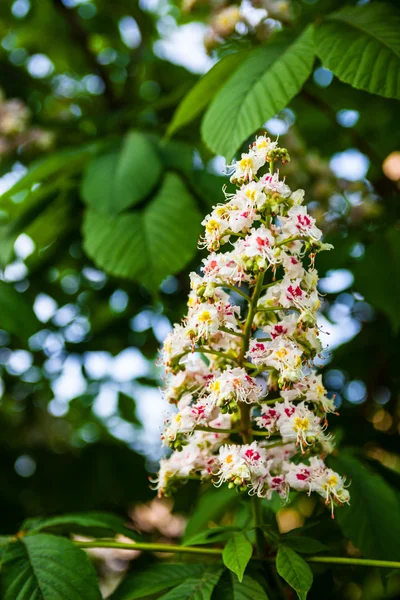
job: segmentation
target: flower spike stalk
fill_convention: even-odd
[[[167,420],[162,438],[164,444],[172,449],[172,455],[162,460],[156,484],[160,495],[170,495],[182,483],[193,477],[211,480],[217,486],[224,485],[263,498],[270,498],[274,491],[286,499],[291,489],[321,495],[333,512],[334,506],[349,502],[349,495],[343,478],[325,465],[324,457],[333,450],[332,437],[326,434],[327,413],[335,413],[335,407],[313,365],[314,359],[322,349],[317,323],[317,313],[320,303],[317,289],[318,275],[314,267],[315,254],[332,247],[321,241],[322,234],[303,204],[304,190],[292,191],[273,169],[275,161],[289,161],[288,152],[266,136],[260,136],[238,162],[231,166],[231,182],[237,186],[235,194],[226,194],[226,202],[216,205],[203,222],[206,231],[199,244],[210,251],[201,268],[201,274],[192,273],[187,317],[166,338],[162,352],[162,361],[168,374],[164,395],[178,410]]]

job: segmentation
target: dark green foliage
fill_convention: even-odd
[[[163,409],[152,402],[162,381],[154,366],[159,344],[170,323],[178,322],[186,309],[189,271],[198,270],[203,256],[197,246],[204,214],[223,200],[222,186],[230,182],[211,161],[217,153],[229,160],[240,155],[256,132],[263,132],[269,119],[277,117],[293,160],[280,171],[294,187],[304,187],[314,215],[335,250],[317,258],[320,277],[344,268],[355,278],[339,290],[324,294],[321,312],[342,338],[326,359],[323,380],[340,405],[340,417],[328,417],[336,435],[338,452],[330,458],[330,466],[348,477],[352,503],[335,509],[334,521],[322,503],[310,504],[304,494],[292,494],[286,507],[276,495],[263,502],[262,542],[267,561],[258,561],[252,509],[248,498],[224,487],[203,489],[193,480],[178,492],[172,510],[188,518],[184,538],[167,540],[216,554],[144,554],[128,563],[116,554],[121,581],[109,599],[272,600],[297,595],[301,598],[399,597],[400,577],[392,569],[383,589],[377,570],[308,562],[314,556],[356,557],[399,561],[399,373],[400,219],[398,182],[385,176],[384,159],[398,149],[398,121],[400,89],[400,15],[398,2],[295,1],[281,31],[262,37],[262,29],[233,34],[214,51],[215,67],[200,77],[158,55],[161,33],[173,23],[209,22],[214,17],[206,2],[182,12],[182,2],[171,0],[163,15],[130,0],[85,2],[42,1],[0,3],[0,86],[6,99],[20,98],[30,110],[30,126],[51,132],[55,141],[47,150],[21,138],[15,149],[1,153],[0,240],[0,355],[1,397],[0,531],[1,597],[5,600],[100,600],[98,580],[107,584],[107,570],[98,555],[89,559],[73,540],[75,535],[112,540],[121,535],[127,544],[164,541],[169,517],[160,531],[135,524],[133,507],[155,498],[147,478],[157,470],[154,450],[159,441],[152,423]],[[367,183],[334,177],[328,166],[333,155],[352,148],[368,158]],[[129,47],[120,35],[121,18],[134,18],[142,37]],[[47,76],[32,76],[28,67],[38,53],[53,63]],[[303,526],[282,535],[277,524],[294,510]],[[24,233],[35,243],[29,256],[18,255],[14,243]],[[106,353],[106,369],[93,368],[91,352]],[[56,303],[47,316],[37,312],[38,298]],[[26,170],[7,190],[11,170]],[[81,383],[68,397],[70,384],[79,378]],[[346,172],[351,179],[357,163]],[[26,3],[29,12],[17,14]]]

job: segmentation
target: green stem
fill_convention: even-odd
[[[256,370],[251,373],[252,378],[253,377],[256,377],[265,371],[269,371],[272,370],[272,367],[261,366],[261,367],[256,368]],[[252,366],[254,370],[254,365],[252,365]]]
[[[279,279],[267,284],[263,285],[262,289],[263,291],[275,285],[280,283],[282,280],[283,279]]]
[[[280,311],[291,310],[291,308],[285,308],[281,306],[276,307],[258,308],[257,307],[256,312],[269,312]]]
[[[257,304],[262,290],[263,284],[264,275],[262,272],[259,276],[252,296],[249,303],[249,308],[243,332],[245,336],[243,340],[241,353],[240,357],[240,361],[244,362],[244,357],[248,349],[254,318],[256,311]]]
[[[276,247],[278,247],[292,242],[295,241],[302,239],[300,236],[293,236],[288,238],[287,238],[276,244]]]
[[[203,426],[196,426],[195,429],[196,431],[200,431],[212,433],[232,434],[236,434],[240,432],[238,430],[230,429],[220,429],[211,427]]]
[[[228,289],[234,292],[243,297],[246,301],[250,302],[250,296],[249,296],[239,288],[228,284],[222,283],[224,284],[217,284],[216,287],[223,287]]]
[[[81,548],[113,548],[131,550],[139,550],[153,552],[158,552],[190,554],[196,554],[220,556],[222,553],[222,549],[190,546],[183,546],[152,543],[145,543],[141,542],[135,543],[128,543],[118,542],[111,540],[98,540],[91,542],[74,541],[75,545]]]
[[[313,563],[333,564],[357,566],[372,567],[384,568],[399,569],[400,567],[400,562],[398,561],[377,560],[373,559],[352,558],[342,557],[320,556],[312,556],[305,559],[307,561]]]
[[[199,347],[194,349],[194,352],[200,352],[206,354],[210,354],[218,356],[225,359],[236,363],[239,364],[239,360],[231,356],[227,355],[222,352],[207,348],[203,347]]]
[[[231,230],[226,230],[223,235],[222,237],[224,237],[227,235],[231,235],[243,238],[247,237],[245,236],[247,235],[241,232],[234,232]]]
[[[132,543],[119,542],[112,540],[102,540],[98,540],[87,542],[71,540],[77,547],[84,548],[110,548],[156,552],[195,554],[221,556],[223,552],[223,548],[209,548],[194,546],[187,546],[147,543],[142,542]],[[377,560],[373,559],[355,558],[328,556],[304,556],[304,561],[312,563],[331,564],[398,569],[400,568],[400,561]],[[262,561],[274,563],[275,557],[261,557]],[[252,560],[261,560],[255,557]]]
[[[268,400],[260,400],[260,403],[267,405],[275,405],[276,403],[280,403],[284,401],[285,400],[281,397],[279,397],[274,399]],[[301,400],[299,399],[293,399],[295,400],[291,400],[291,402],[295,402],[297,400]]]
[[[264,273],[261,273],[259,276],[249,303],[248,312],[243,332],[244,336],[242,343],[240,358],[241,367],[246,364],[245,355],[249,347],[251,334],[258,301],[262,291],[264,279]],[[262,508],[258,497],[255,494],[252,498],[252,504],[254,523],[256,530],[256,539],[257,555],[261,557],[264,553],[265,545],[264,535],[262,531]],[[253,440],[253,433],[251,427],[251,407],[244,403],[241,407],[241,433],[244,444],[250,444]]]
[[[219,330],[220,331],[233,335],[243,338],[244,338],[244,334],[240,332],[236,332],[225,327],[220,327]]]
[[[256,312],[271,312],[276,311],[274,312],[281,311],[293,311],[298,313],[302,312],[300,310],[293,306],[287,308],[280,306],[279,307],[275,307],[259,308],[256,309]]]

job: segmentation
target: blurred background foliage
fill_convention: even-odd
[[[356,3],[333,0],[244,3],[239,9],[225,1],[176,0],[15,0],[0,3],[0,258],[4,273],[0,282],[1,407],[0,528],[3,533],[16,531],[24,518],[80,510],[113,510],[122,514],[151,499],[148,473],[155,473],[160,455],[159,431],[167,409],[159,393],[162,375],[155,364],[159,344],[183,313],[188,292],[188,271],[198,268],[203,254],[196,248],[202,217],[222,196],[224,159],[208,148],[200,136],[200,121],[207,99],[201,98],[193,120],[170,137],[164,135],[180,102],[200,76],[222,57],[235,56],[268,40],[281,25],[300,27],[341,5]],[[303,89],[285,108],[262,126],[272,135],[280,135],[293,160],[283,169],[291,188],[305,187],[312,212],[336,250],[318,257],[322,296],[321,324],[325,343],[332,347],[323,354],[324,384],[338,400],[340,419],[331,418],[339,445],[355,448],[399,492],[400,459],[398,445],[399,420],[400,232],[398,102],[353,88],[334,77],[317,59]],[[370,574],[343,575],[338,598],[384,598],[385,593],[379,581],[369,595]],[[310,507],[282,509],[278,521],[282,530],[301,525]],[[183,488],[176,499],[175,511],[187,515],[197,498],[196,484]],[[172,506],[157,504],[163,524],[178,518],[174,533],[150,529],[158,540],[181,534],[182,524],[178,517],[170,517]],[[123,570],[117,555],[111,568]]]

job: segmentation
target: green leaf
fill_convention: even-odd
[[[33,185],[42,182],[47,181],[56,176],[66,176],[80,171],[84,168],[86,163],[94,153],[99,144],[91,144],[80,149],[66,150],[61,150],[57,152],[53,152],[46,157],[32,163],[27,173],[8,190],[1,195],[1,203],[11,198],[16,194],[24,190],[30,190]]]
[[[0,535],[0,547],[6,546],[10,541],[12,539],[11,536]]]
[[[110,214],[116,214],[138,203],[151,192],[159,180],[162,170],[161,162],[152,143],[144,134],[137,131],[132,131],[126,137],[120,150],[115,150],[94,158],[90,163],[84,177],[81,188],[82,197],[86,204],[100,212]]]
[[[316,29],[316,50],[324,66],[329,69],[340,79],[356,88],[390,98],[400,98],[400,12],[392,6],[379,2],[374,2],[359,6],[348,6],[328,16]]]
[[[199,533],[186,540],[184,545],[188,546],[193,545],[212,544],[218,542],[225,541],[231,538],[234,533],[240,531],[240,527],[226,526],[219,527],[214,527],[205,531]]]
[[[98,266],[113,275],[133,279],[142,283],[152,290],[156,290],[166,276],[179,272],[189,262],[196,252],[197,240],[200,230],[201,217],[193,198],[177,175],[168,172],[158,193],[143,210],[111,217],[91,209],[86,212],[83,228],[85,250]]]
[[[141,422],[138,418],[136,414],[136,403],[134,399],[123,392],[118,392],[118,409],[120,414],[123,419],[131,423],[136,425],[141,426]]]
[[[86,554],[67,539],[47,534],[39,534],[25,537],[8,545],[2,564],[2,582],[3,600],[102,600],[96,577],[95,571]]]
[[[278,549],[276,560],[276,566],[278,573],[297,593],[300,599],[301,600],[305,600],[308,592],[312,586],[313,578],[312,572],[308,564],[293,550],[289,547],[281,544]]]
[[[199,577],[203,574],[207,567],[201,564],[175,564],[162,563],[153,565],[139,573],[133,572],[128,575],[117,589],[111,596],[109,600],[134,600],[172,588],[179,585],[188,578]]]
[[[379,310],[383,311],[390,320],[394,331],[398,332],[400,325],[400,313],[398,305],[398,298],[400,294],[400,231],[393,227],[387,229],[383,235],[379,235],[366,249],[363,259],[353,267],[355,281],[354,288],[365,296],[366,301]],[[379,286],[371,276],[373,272],[379,273]]]
[[[235,68],[246,58],[249,52],[240,52],[227,55],[211,68],[193,87],[183,99],[177,108],[174,114],[171,122],[167,130],[167,136],[172,136],[176,131],[196,118],[204,109],[209,103],[226,80],[232,73]]]
[[[292,535],[288,534],[281,537],[285,545],[298,552],[306,554],[315,554],[319,552],[323,552],[328,550],[329,548],[318,540],[306,536]]]
[[[397,493],[378,475],[366,467],[355,457],[348,453],[341,452],[339,456],[329,458],[329,466],[341,473],[345,474],[351,483],[350,490],[350,504],[338,508],[334,514],[344,535],[368,558],[400,561],[400,502]]]
[[[133,539],[139,539],[140,536],[126,526],[124,519],[114,514],[99,512],[86,512],[84,513],[75,513],[44,518],[33,518],[25,520],[21,527],[21,531],[26,531],[31,534],[45,530],[49,530],[59,533],[79,533],[97,537],[114,537],[117,532]]]
[[[215,589],[213,597],[216,600],[268,600],[268,596],[260,584],[248,575],[244,575],[242,583],[241,581],[240,583],[236,576],[229,572],[225,572],[223,576]]]
[[[240,582],[242,581],[245,569],[252,555],[253,550],[252,546],[244,534],[240,533],[234,533],[232,537],[228,542],[223,551],[223,561],[226,567],[236,574]]]
[[[36,317],[32,308],[32,305],[24,295],[16,291],[12,284],[0,281],[0,329],[4,329],[8,332],[16,335],[25,341],[39,329],[39,322]]]
[[[229,506],[238,501],[238,495],[231,490],[226,486],[217,489],[213,487],[209,489],[200,496],[198,503],[190,517],[186,527],[184,541],[191,538],[196,534],[200,532],[207,527],[209,522],[218,519],[222,514],[226,512]]]
[[[210,600],[213,591],[221,576],[222,572],[221,568],[210,567],[204,572],[200,578],[189,578],[180,585],[161,597],[162,600]]]
[[[275,38],[265,46],[253,51],[228,80],[217,94],[207,111],[202,123],[202,136],[205,142],[215,153],[224,155],[229,162],[244,141],[268,120],[285,107],[300,90],[310,74],[314,60],[313,30],[310,25],[296,40],[283,33],[277,34]]]

